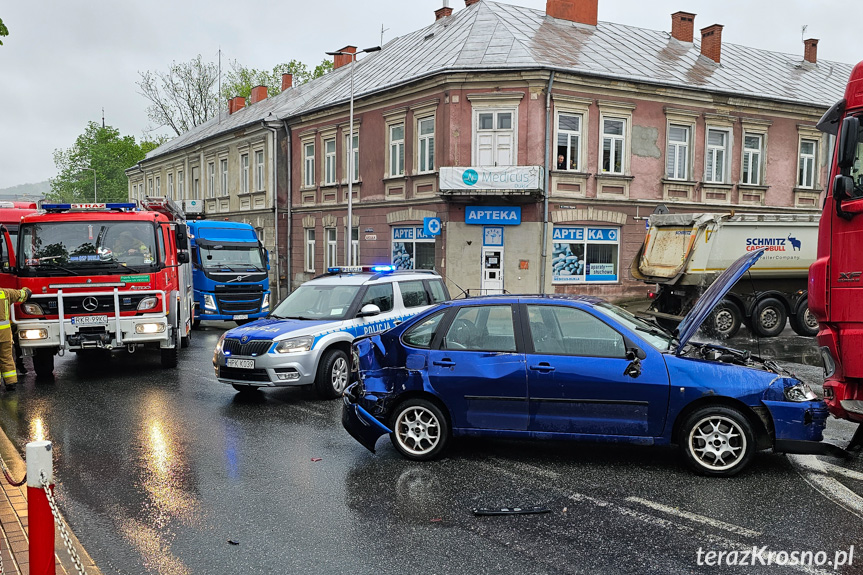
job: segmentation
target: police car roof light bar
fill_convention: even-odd
[[[327,273],[330,274],[371,272],[378,273],[392,272],[396,269],[393,265],[368,265],[366,266],[349,266],[333,267],[327,268]]]

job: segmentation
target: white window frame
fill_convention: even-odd
[[[177,186],[176,190],[178,199],[185,199],[185,189],[184,170],[177,170]]]
[[[214,160],[208,163],[208,198],[215,198],[216,196],[215,185],[216,181],[215,174],[215,169],[216,165]]]
[[[518,122],[518,107],[513,107],[503,106],[499,107],[473,107],[473,160],[472,165],[481,166],[518,165],[518,136],[517,132]],[[480,156],[482,145],[481,140],[483,135],[492,137],[491,150],[492,163],[486,164],[481,161]],[[508,135],[510,140],[509,147],[511,160],[511,164],[503,164],[499,162],[501,151],[508,146],[504,143]],[[479,124],[481,115],[492,114],[492,129],[482,129]],[[498,128],[502,114],[510,114],[510,128]]]
[[[627,155],[628,140],[627,136],[628,132],[629,118],[618,116],[611,114],[602,114],[600,118],[600,141],[599,170],[602,175],[625,175],[627,172]],[[621,134],[606,133],[606,122],[619,122],[621,125]],[[610,142],[609,167],[607,170],[603,167],[605,152],[605,146],[606,142]],[[620,163],[620,170],[614,170],[613,167],[618,156]]]
[[[732,157],[732,147],[733,131],[731,128],[708,125],[705,130],[704,171],[703,180],[705,184],[728,184],[730,181],[730,161]],[[711,132],[720,132],[724,134],[725,138],[725,146],[718,146],[709,144],[709,140]],[[716,177],[716,154],[719,150],[723,152],[723,172],[719,180]],[[712,170],[712,177],[708,180],[708,169],[711,165],[711,159],[713,159]]]
[[[353,136],[356,144],[353,150],[354,155],[353,166],[353,183],[359,182],[359,174],[360,170],[359,157],[359,134],[358,130],[355,130]],[[349,157],[351,145],[349,134],[344,134],[344,174],[348,175],[349,167]],[[346,176],[344,182],[348,181]]]
[[[685,181],[691,180],[691,153],[693,136],[693,126],[689,124],[685,124],[676,122],[669,122],[667,126],[666,149],[665,178],[670,180]],[[685,130],[685,141],[671,141],[672,129],[681,129]],[[679,173],[681,165],[680,160],[683,154],[683,174]],[[669,173],[669,161],[673,162],[672,164],[672,173]]]
[[[229,173],[228,162],[227,158],[221,158],[220,161],[220,194],[223,198],[229,196],[229,190],[228,186],[229,182]]]
[[[355,266],[360,265],[359,240],[359,228],[356,227],[352,228],[351,249],[351,261],[350,265]]]
[[[314,264],[315,264],[315,228],[306,228],[304,232],[304,243],[305,247],[304,254],[304,271],[309,272],[314,272],[315,270]]]
[[[161,196],[161,183],[160,176],[156,176],[155,179],[155,190],[156,196]]]
[[[304,167],[303,183],[305,188],[315,188],[315,141],[303,141]]]
[[[249,193],[249,179],[250,175],[249,170],[249,153],[244,153],[240,155],[241,176],[241,180],[240,193],[246,194]]]
[[[336,137],[323,139],[324,165],[324,172],[323,185],[335,185],[337,182],[336,177]],[[331,142],[332,146],[332,150],[331,151],[327,148]]]
[[[265,191],[265,171],[264,154],[263,150],[255,150],[255,165],[256,185],[255,187],[256,191]]]
[[[148,194],[150,197],[154,197],[154,182],[153,178],[149,178],[148,181],[148,188],[149,192]]]
[[[174,178],[173,173],[167,173],[167,197],[173,200],[176,199],[174,195]]]
[[[583,172],[583,159],[585,114],[581,112],[575,112],[564,109],[560,109],[555,112],[554,167],[552,169],[575,172]],[[560,120],[561,116],[578,117],[579,125],[579,130],[561,129],[560,124]],[[565,160],[565,166],[561,168],[557,166],[557,157],[560,153],[561,144],[560,141],[561,135],[566,135],[566,151],[564,154]],[[572,140],[574,136],[577,140],[575,155],[577,165],[573,168],[570,162],[572,147]]]
[[[816,188],[818,184],[818,168],[819,148],[820,140],[814,137],[800,136],[798,144],[798,158],[796,178],[796,182],[797,188],[810,190]],[[810,154],[804,154],[803,149],[804,142],[813,144],[813,152]],[[811,181],[807,183],[805,180],[807,175]],[[811,161],[811,169],[806,167]]]
[[[744,185],[760,186],[763,185],[764,161],[765,154],[764,152],[765,138],[764,134],[751,131],[744,131],[742,135],[741,148],[741,162],[740,183]],[[757,149],[747,147],[747,138],[757,138],[758,142]],[[753,159],[757,159],[757,169],[753,171],[752,169]],[[747,163],[750,168],[747,179],[747,173],[746,169]]]
[[[325,244],[326,248],[325,257],[325,270],[337,266],[338,245],[337,230],[336,228],[325,228]]]
[[[394,177],[403,176],[405,173],[405,146],[406,126],[405,122],[388,124],[388,142],[389,140],[388,153],[389,166],[388,177]],[[401,138],[396,138],[394,134],[394,130],[401,128]]]
[[[433,114],[420,117],[416,117],[416,143],[417,157],[416,170],[418,174],[427,173],[431,173],[435,171],[435,152],[436,116]],[[430,134],[422,134],[421,126],[423,122],[431,121],[432,131]],[[425,163],[426,169],[422,169]]]

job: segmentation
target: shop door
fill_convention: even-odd
[[[482,274],[481,293],[484,295],[503,294],[503,251],[502,247],[483,247],[482,258]]]

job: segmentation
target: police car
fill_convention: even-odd
[[[302,284],[277,306],[267,318],[227,331],[220,339],[215,350],[213,361],[217,379],[242,392],[264,387],[312,385],[322,398],[340,397],[348,382],[350,373],[349,355],[351,343],[355,337],[387,330],[433,305],[449,299],[449,294],[441,277],[431,270],[395,271],[393,266],[354,266],[328,269],[327,273]]]

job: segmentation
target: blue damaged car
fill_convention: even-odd
[[[395,448],[407,459],[426,460],[441,455],[453,436],[474,436],[576,440],[647,445],[679,444],[692,469],[704,475],[729,476],[742,471],[757,450],[772,448],[777,452],[830,453],[839,448],[821,442],[828,412],[824,403],[803,383],[771,361],[719,345],[691,341],[694,334],[726,292],[764,252],[759,249],[740,258],[713,283],[673,334],[599,298],[561,295],[535,296],[489,296],[442,303],[386,332],[354,340],[352,351],[358,380],[345,391],[342,421],[348,433],[373,452],[380,436],[388,433]]]

